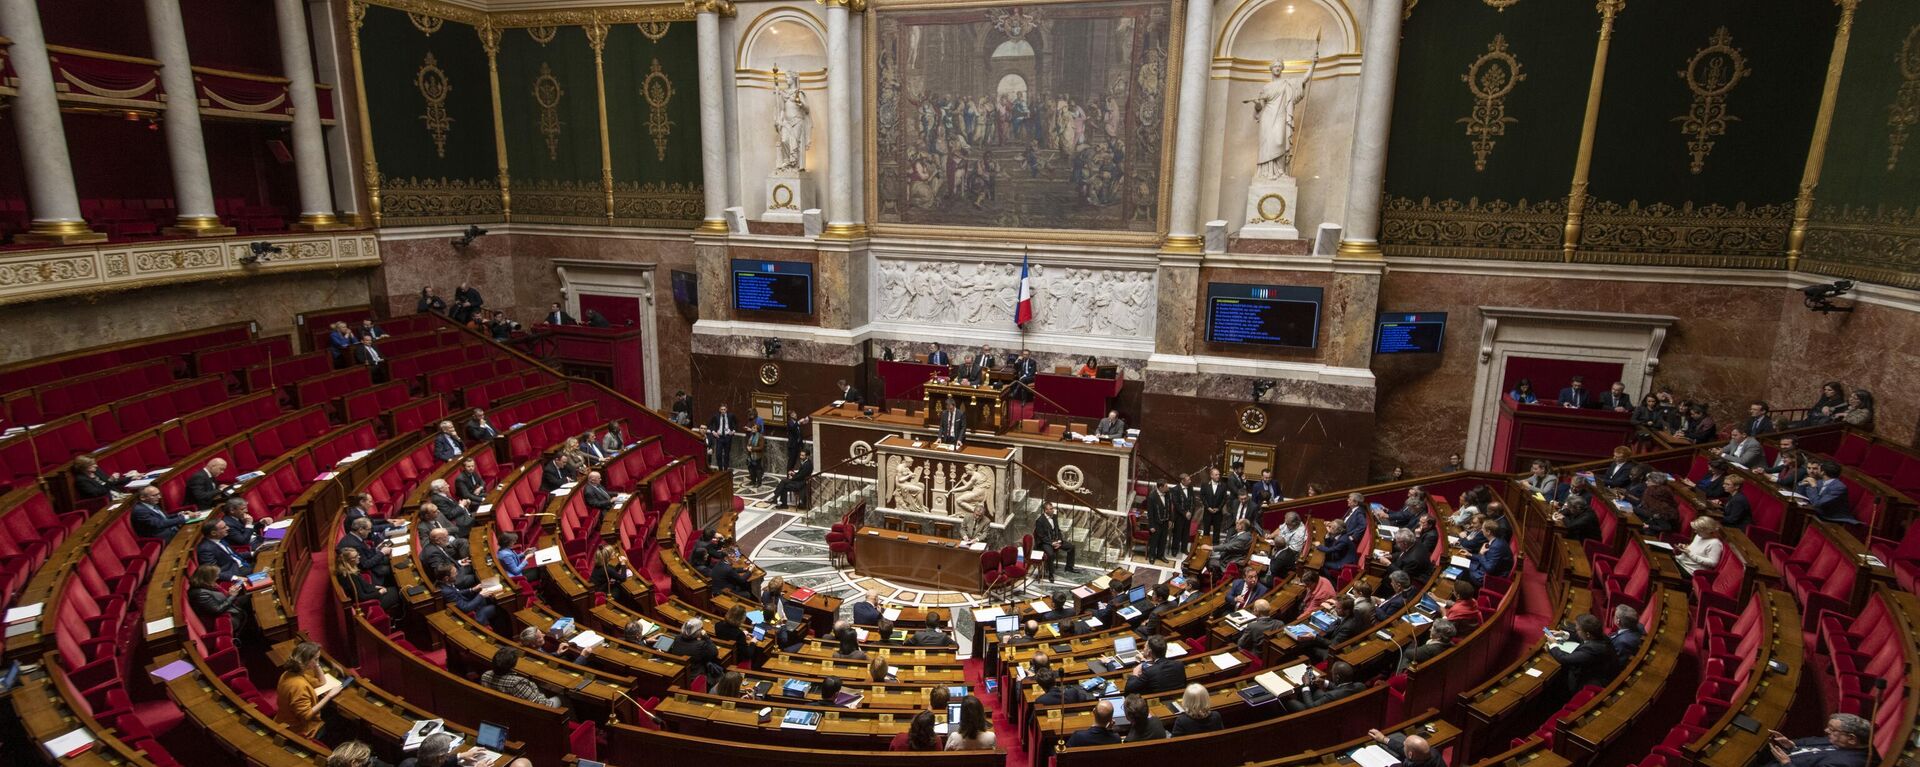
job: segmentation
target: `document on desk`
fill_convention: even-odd
[[[1028,607],[1035,612],[1043,614],[1051,611],[1050,605],[1044,600],[1036,600],[1029,603]]]
[[[1363,767],[1392,767],[1399,764],[1403,761],[1380,745],[1373,744],[1354,751],[1350,755],[1354,762]]]
[[[900,608],[888,608],[882,611],[883,617],[884,618],[889,621],[897,621],[899,618],[902,612]]]
[[[1308,667],[1304,664],[1298,664],[1284,669],[1280,672],[1285,679],[1297,687],[1304,684],[1305,677]]]
[[[78,728],[46,741],[42,744],[51,757],[58,759],[71,757],[90,749],[97,739],[86,728]]]
[[[1275,672],[1269,671],[1256,676],[1254,681],[1276,697],[1284,695],[1297,688]]]
[[[1227,652],[1214,655],[1210,658],[1213,664],[1218,670],[1225,671],[1241,665],[1241,661],[1231,653]]]
[[[1579,646],[1577,642],[1570,640],[1556,643],[1553,648],[1564,653],[1570,653],[1576,650]]]

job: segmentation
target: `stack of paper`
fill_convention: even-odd
[[[43,612],[44,602],[37,602],[32,604],[24,605],[8,609],[5,614],[5,623],[11,625],[36,620]]]
[[[78,728],[47,741],[42,744],[49,755],[57,759],[69,758],[81,753],[92,747],[96,739],[86,728]]]
[[[1277,673],[1269,671],[1256,676],[1254,681],[1273,695],[1278,697],[1293,691],[1297,687],[1284,679]]]
[[[1211,656],[1211,660],[1218,670],[1224,671],[1231,669],[1243,663],[1231,653],[1227,653],[1219,653]]]
[[[539,549],[534,552],[534,564],[542,566],[561,561],[562,557],[562,553],[560,547],[556,545]]]
[[[1403,761],[1378,744],[1373,744],[1357,750],[1350,755],[1354,762],[1363,767],[1392,767],[1401,763]]]
[[[897,621],[902,613],[901,609],[889,607],[882,611],[883,618],[889,621]]]
[[[567,641],[582,650],[590,650],[605,642],[605,638],[594,631],[588,630],[575,635]]]

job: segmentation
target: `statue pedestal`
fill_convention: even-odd
[[[813,206],[813,193],[812,182],[805,172],[771,175],[765,179],[765,211],[762,216],[763,221],[771,222],[802,223],[802,211]]]
[[[1245,222],[1237,234],[1240,238],[1261,239],[1299,239],[1299,232],[1295,224],[1298,187],[1296,179],[1291,176],[1284,176],[1277,180],[1270,181],[1254,180],[1248,190]]]

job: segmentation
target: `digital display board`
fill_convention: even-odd
[[[1384,313],[1378,316],[1377,324],[1375,354],[1436,353],[1441,351],[1448,314],[1441,312],[1427,313]]]
[[[734,305],[737,310],[772,311],[805,314],[812,314],[812,293],[813,265],[808,263],[796,262],[735,259],[732,263]]]
[[[1324,290],[1318,287],[1290,286],[1266,286],[1209,282],[1207,289],[1207,338],[1208,342],[1311,348],[1317,347],[1317,330]]]

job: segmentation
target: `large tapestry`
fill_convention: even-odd
[[[1163,166],[1169,135],[1170,54],[1175,14],[1167,0],[1120,0],[953,9],[877,3],[869,12],[874,36],[873,129],[870,148],[873,197],[870,221],[874,223],[1151,233],[1161,228]]]

